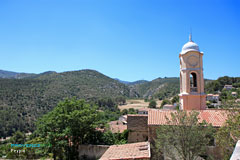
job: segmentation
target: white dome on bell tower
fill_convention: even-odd
[[[186,43],[182,48],[182,50],[180,54],[184,54],[190,51],[195,51],[200,52],[199,46],[194,42],[192,40],[192,36],[190,33],[189,38],[189,42]]]

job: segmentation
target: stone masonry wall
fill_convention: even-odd
[[[109,145],[79,145],[78,149],[79,155],[79,159],[85,159],[83,158],[92,159],[99,159],[106,151],[109,147]]]
[[[127,129],[129,130],[128,141],[129,143],[142,142],[147,141],[148,139],[148,127],[147,122],[148,124],[148,115],[128,115],[127,124]]]

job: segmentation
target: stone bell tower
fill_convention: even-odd
[[[183,110],[202,110],[206,109],[206,96],[204,92],[204,88],[203,67],[203,61],[202,63],[203,52],[200,52],[199,47],[197,44],[192,41],[192,35],[190,34],[189,38],[189,42],[188,42],[184,45],[180,54],[179,53],[180,63],[180,92],[179,96],[180,100],[180,109]]]

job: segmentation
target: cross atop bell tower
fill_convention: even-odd
[[[189,42],[193,42],[192,39],[192,33],[190,33],[189,36]]]

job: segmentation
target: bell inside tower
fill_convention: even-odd
[[[190,74],[190,92],[198,92],[197,87],[197,74],[193,72]]]

